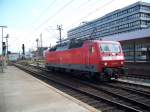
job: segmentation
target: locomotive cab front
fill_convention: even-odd
[[[102,73],[103,73],[105,77],[110,78],[118,78],[120,75],[125,74],[124,61],[124,55],[122,51],[121,46],[119,42],[105,41],[101,42],[100,42],[99,46],[100,60],[99,68],[101,72]]]

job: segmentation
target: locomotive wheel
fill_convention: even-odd
[[[65,68],[59,68],[59,72],[62,73],[66,72],[65,71]]]
[[[53,67],[46,66],[46,69],[51,70],[52,68]]]
[[[49,70],[49,67],[47,66],[44,67]]]
[[[52,67],[49,69],[53,72],[56,70],[54,69],[56,68]]]
[[[108,75],[104,73],[100,73],[98,77],[99,80],[102,81],[107,82],[111,80],[111,79]]]
[[[118,77],[118,74],[115,74],[114,78],[117,79],[118,79],[119,75]]]
[[[91,80],[91,79],[95,79],[95,73],[93,72],[88,72],[87,74],[87,78]]]

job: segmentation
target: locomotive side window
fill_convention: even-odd
[[[89,46],[89,49],[90,53],[94,53],[94,47],[93,46]]]
[[[118,44],[113,44],[107,43],[105,44],[101,44],[100,47],[102,52],[113,52],[117,53],[121,51],[120,49],[120,45]]]
[[[79,42],[73,41],[72,41],[69,46],[69,49],[82,47],[83,43],[83,41],[77,41]]]
[[[56,51],[57,46],[55,46],[51,48],[50,47],[49,51]]]
[[[65,46],[61,46],[57,47],[56,51],[60,51],[67,50],[68,49],[68,45],[63,45]]]

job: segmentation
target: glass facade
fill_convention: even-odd
[[[121,42],[123,51],[125,56],[125,59],[129,61],[148,61],[149,63],[150,59],[150,39],[148,38],[141,38],[143,39],[131,40],[125,42]]]
[[[73,29],[69,31],[68,32],[68,38],[98,38],[107,36],[121,33],[135,31],[133,30],[138,30],[148,28],[150,27],[150,3],[140,2],[138,2],[122,9],[117,10],[117,11],[112,12],[102,17],[92,21],[84,24]]]

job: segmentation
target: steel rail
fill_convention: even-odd
[[[127,101],[128,102],[130,102],[142,108],[142,109],[146,109],[145,108],[150,111],[150,105],[148,105],[144,103],[137,101],[133,99],[131,99],[125,96],[119,94],[122,94],[120,93],[118,94],[113,92],[112,89],[113,91],[113,89],[109,87],[109,89],[107,88],[106,90],[106,87],[104,88],[94,84],[89,83],[91,84],[87,83],[89,82],[83,82],[83,81],[81,82],[91,87],[104,92],[108,94],[110,94],[114,96],[115,97],[117,97]],[[103,84],[103,86],[104,86],[104,85]]]
[[[110,86],[114,88],[116,88],[128,91],[136,93],[150,98],[150,92],[146,91],[143,91],[136,89],[128,87],[118,85],[106,84],[104,85]]]

